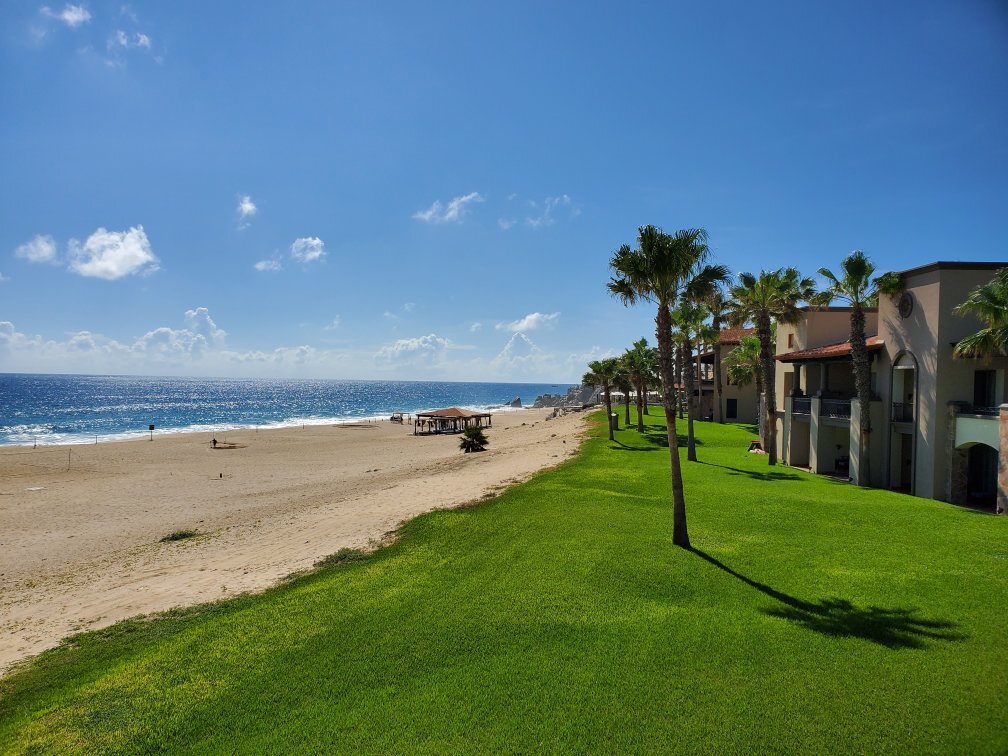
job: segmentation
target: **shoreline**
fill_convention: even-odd
[[[274,422],[212,425],[207,424],[174,427],[154,428],[154,438],[175,437],[188,434],[227,433],[238,431],[271,431],[313,427],[336,426],[389,422],[390,412],[378,415],[292,418]],[[108,433],[83,433],[77,432],[65,434],[68,438],[51,441],[44,440],[50,437],[35,437],[31,440],[12,442],[0,442],[0,450],[44,447],[48,449],[69,446],[71,447],[148,440],[150,431],[145,429]],[[544,408],[497,406],[457,405],[461,408],[501,414]],[[404,415],[411,416],[429,410],[421,409],[410,411],[402,411]]]
[[[420,513],[484,499],[576,454],[584,432],[583,412],[547,420],[553,409],[496,412],[485,453],[461,454],[457,435],[414,436],[410,424],[361,422],[228,431],[227,448],[210,449],[208,431],[163,434],[152,441],[127,440],[87,445],[53,445],[27,450],[21,445],[0,448],[0,676],[20,661],[57,645],[68,634],[105,627],[127,618],[262,590],[344,548],[366,548]],[[166,543],[160,539],[177,530],[196,530],[197,537]]]

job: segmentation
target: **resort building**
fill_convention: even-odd
[[[738,347],[742,337],[756,333],[754,328],[721,329],[719,341],[721,349],[722,377],[722,391],[721,395],[722,415],[725,422],[738,423],[757,423],[759,400],[755,383],[740,385],[731,382],[724,367],[726,358]],[[700,417],[704,418],[711,417],[718,419],[713,409],[714,399],[714,388],[713,373],[714,351],[708,351],[701,355],[701,379],[697,382],[701,392],[700,403]]]
[[[860,409],[856,397],[849,343],[850,308],[806,309],[799,324],[778,326],[775,387],[778,403],[777,452],[785,464],[809,468],[812,472],[839,475],[920,496],[1002,512],[1008,504],[1008,460],[1001,460],[1001,438],[1008,447],[1008,411],[1005,375],[1008,357],[997,357],[988,364],[981,360],[953,358],[956,342],[982,328],[976,319],[957,316],[952,310],[1008,263],[939,262],[902,272],[903,292],[893,297],[881,295],[877,311],[867,313],[868,348],[872,356],[871,369],[872,402],[869,454],[859,459]]]

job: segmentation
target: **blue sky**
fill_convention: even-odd
[[[884,269],[901,269],[940,259],[1008,259],[1008,9],[994,0],[924,3],[315,3],[4,3],[0,14],[0,371],[564,381],[578,379],[587,361],[653,332],[653,312],[621,306],[605,292],[609,254],[645,224],[707,228],[717,260],[737,271],[796,264],[808,274],[861,247]]]

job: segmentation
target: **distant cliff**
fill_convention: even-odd
[[[597,402],[597,388],[592,386],[574,386],[565,394],[545,394],[536,398],[532,408],[564,407],[569,408],[580,408]]]

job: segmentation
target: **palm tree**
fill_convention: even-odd
[[[984,324],[984,328],[976,333],[966,337],[957,343],[954,350],[954,357],[964,357],[981,358],[988,363],[994,356],[1001,356],[1008,352],[1008,268],[997,270],[991,281],[972,290],[965,301],[953,309],[954,313],[962,317],[975,316]]]
[[[683,297],[672,312],[672,318],[684,357],[682,361],[687,408],[687,460],[697,462],[694,431],[694,422],[698,404],[694,399],[696,388],[696,380],[693,361],[693,335],[699,331],[706,316],[706,312]]]
[[[722,376],[722,355],[720,339],[720,333],[729,313],[729,303],[721,286],[717,286],[712,288],[704,302],[711,316],[711,327],[714,333],[713,346],[713,354],[714,390],[713,394],[715,418],[717,423],[724,423],[724,416],[721,397],[723,391]]]
[[[758,336],[750,334],[740,338],[738,345],[725,358],[723,364],[730,382],[740,386],[744,386],[755,382],[757,398],[762,397],[763,391],[762,365],[760,356],[761,348]],[[766,441],[763,437],[762,424],[758,422],[760,439],[765,449]]]
[[[682,230],[670,235],[651,225],[639,228],[637,250],[625,244],[613,254],[610,265],[614,274],[608,285],[609,291],[629,306],[643,301],[657,305],[656,333],[670,459],[670,471],[673,506],[673,543],[686,548],[690,547],[676,428],[674,363],[671,315],[670,309],[682,294],[685,284],[697,271],[708,256],[707,235],[703,229]]]
[[[625,411],[625,424],[628,428],[631,422],[630,415],[630,394],[633,385],[630,374],[630,368],[625,358],[625,355],[616,358],[616,371],[613,381],[614,385],[623,395]]]
[[[612,423],[612,409],[610,393],[616,372],[616,361],[613,357],[594,361],[588,364],[589,372],[585,374],[582,380],[583,385],[597,385],[602,387],[606,409],[606,421],[609,427],[609,440],[613,442],[614,438]]]
[[[761,362],[765,395],[762,437],[767,448],[769,465],[775,465],[777,460],[776,445],[776,402],[774,381],[775,365],[772,332],[773,323],[796,323],[802,315],[797,303],[812,300],[815,296],[814,281],[810,278],[803,278],[796,268],[789,267],[770,271],[763,271],[757,276],[746,272],[739,274],[739,282],[731,288],[730,318],[734,326],[744,326],[746,322],[754,322],[761,347]]]
[[[851,306],[850,323],[850,342],[855,384],[860,407],[859,459],[860,463],[859,485],[868,486],[870,482],[870,405],[872,396],[870,378],[870,356],[866,346],[865,309],[877,306],[880,289],[880,278],[871,279],[876,267],[861,250],[856,250],[841,261],[839,277],[825,267],[819,269],[819,274],[827,280],[828,286],[822,293],[823,301],[837,299],[847,302]],[[881,286],[887,285],[884,279]]]
[[[467,453],[478,451],[483,451],[485,447],[489,442],[481,426],[475,425],[469,425],[464,430],[460,442],[460,449]]]
[[[637,428],[639,432],[644,432],[643,417],[647,409],[647,391],[654,368],[654,351],[648,347],[646,337],[634,342],[631,348],[627,349],[623,357],[626,363],[629,376],[636,390]]]

